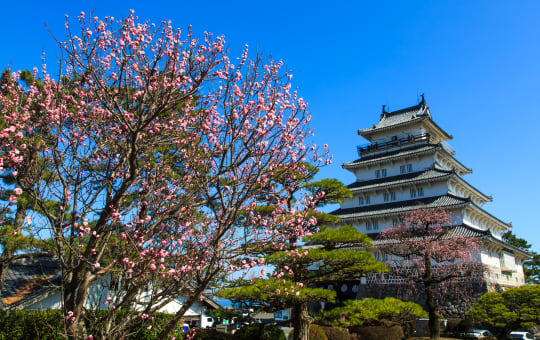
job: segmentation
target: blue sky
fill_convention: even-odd
[[[513,222],[515,234],[531,242],[535,250],[540,252],[539,161],[540,103],[540,2],[534,1],[324,1],[200,1],[9,1],[4,4],[0,16],[2,43],[0,50],[0,68],[25,69],[41,64],[41,54],[45,51],[50,71],[57,52],[54,41],[45,25],[59,38],[63,37],[64,14],[74,19],[81,10],[100,16],[111,15],[119,18],[133,9],[140,18],[156,22],[171,20],[176,27],[185,28],[190,24],[198,35],[205,31],[224,36],[234,56],[244,44],[283,61],[294,73],[294,85],[309,103],[316,144],[329,144],[334,157],[334,163],[321,171],[321,176],[338,178],[346,183],[353,182],[353,176],[341,168],[341,163],[356,159],[356,145],[366,143],[355,131],[377,122],[383,103],[393,110],[416,104],[420,94],[424,92],[435,121],[455,138],[449,143],[457,152],[457,158],[474,172],[465,179],[495,200],[484,207],[503,221]]]

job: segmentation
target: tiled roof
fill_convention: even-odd
[[[408,155],[413,155],[443,148],[440,144],[416,144],[409,147],[391,151],[367,155],[352,162],[343,164],[344,168],[352,166],[359,165],[372,161],[380,162],[388,159],[397,158],[401,158]]]
[[[429,197],[404,201],[393,202],[342,209],[340,208],[330,213],[337,216],[343,221],[359,219],[369,217],[374,217],[388,215],[400,215],[416,208],[420,205],[426,208],[444,208],[449,209],[456,208],[467,205],[471,203],[470,199],[458,197],[450,194],[448,194],[441,196]]]
[[[423,100],[417,105],[395,111],[391,112],[383,112],[383,113],[379,122],[371,127],[366,129],[359,130],[359,134],[369,133],[373,131],[383,129],[388,127],[393,126],[404,124],[409,122],[422,120],[428,118],[432,118],[428,107]]]
[[[32,259],[27,258],[16,260],[9,266],[3,288],[0,297],[0,304],[4,307],[14,307],[25,303],[43,295],[47,291],[59,287],[61,278],[59,264],[57,260],[46,257],[39,257]]]
[[[451,226],[452,230],[443,236],[443,238],[451,238],[456,236],[461,237],[491,238],[493,238],[492,232],[488,229],[483,230],[475,228],[465,224],[461,224],[459,225]],[[380,233],[372,234],[368,235],[372,238],[372,243],[374,247],[375,247],[390,243],[399,243],[399,240],[394,240],[382,239],[379,237]]]
[[[415,172],[394,176],[376,179],[364,181],[356,182],[346,186],[353,191],[358,190],[372,190],[377,188],[388,187],[414,182],[418,182],[448,177],[455,173],[454,171],[435,169],[431,169],[422,171]]]
[[[462,224],[453,226],[453,230],[449,233],[443,237],[448,238],[455,236],[464,237],[468,237],[481,239],[498,244],[498,245],[517,253],[526,258],[530,258],[531,254],[527,251],[521,249],[511,245],[499,239],[492,234],[491,230],[487,229],[478,229],[473,227],[466,224]],[[375,234],[371,234],[369,235],[372,240],[372,245],[376,247],[392,241],[390,240],[383,240],[378,237],[380,233]]]

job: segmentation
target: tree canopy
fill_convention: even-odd
[[[71,339],[89,338],[84,321],[92,316],[88,309],[105,307],[111,312],[91,321],[112,339],[134,324],[152,324],[151,314],[178,296],[185,297],[182,307],[163,329],[159,337],[164,338],[211,282],[230,273],[257,265],[258,259],[247,246],[261,244],[277,247],[290,239],[297,240],[310,233],[316,221],[310,209],[323,195],[298,194],[293,202],[290,194],[306,183],[304,179],[314,168],[329,163],[328,151],[307,143],[311,133],[306,103],[292,87],[290,73],[283,69],[283,63],[257,54],[249,57],[247,46],[238,59],[230,57],[223,38],[208,33],[198,38],[189,30],[185,33],[166,22],[155,25],[138,19],[133,12],[121,19],[92,17],[81,12],[75,25],[66,18],[66,39],[58,39],[59,55],[57,76],[50,75],[45,64],[33,72],[34,83],[22,84],[26,73],[14,72],[2,86],[0,97],[1,128],[0,139],[0,172],[13,181],[1,183],[3,191],[20,194],[20,205],[27,196],[40,214],[30,216],[30,224],[38,229],[28,230],[28,235],[49,239],[62,269],[62,304],[66,322],[66,336]],[[97,286],[104,300],[88,307],[88,296]],[[132,310],[120,324],[111,322],[117,309]],[[7,195],[6,208],[15,214],[16,195]],[[272,214],[267,214],[260,206],[272,205]]]
[[[503,327],[503,332],[505,332],[525,327],[532,327],[540,324],[540,285],[525,285],[517,288],[510,288],[501,293],[495,292],[489,292],[483,295],[473,306],[470,311],[467,312],[467,316],[472,319],[475,324],[479,325],[495,327]]]
[[[340,283],[345,280],[356,280],[367,273],[385,271],[387,266],[377,261],[367,250],[371,245],[371,241],[366,235],[359,232],[353,226],[345,226],[338,228],[327,228],[322,224],[328,221],[335,221],[331,216],[325,217],[326,214],[313,211],[312,215],[317,216],[319,231],[303,237],[301,246],[296,242],[290,242],[283,245],[281,251],[268,251],[266,255],[266,264],[273,266],[273,271],[271,275],[240,283],[240,286],[222,290],[218,294],[223,297],[267,311],[274,311],[291,307],[295,310],[293,322],[295,328],[294,338],[298,340],[307,340],[309,325],[313,321],[308,312],[308,304],[316,302],[335,302],[336,294],[335,290],[321,289],[324,285]],[[313,210],[317,205],[340,202],[343,198],[351,195],[347,188],[339,181],[332,179],[326,179],[307,184],[303,187],[312,190],[313,195],[324,194],[318,204],[312,205]]]

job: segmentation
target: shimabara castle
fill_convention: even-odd
[[[480,260],[486,268],[476,287],[474,295],[478,296],[487,291],[500,290],[525,284],[521,262],[528,257],[527,253],[504,243],[500,236],[511,228],[511,224],[502,221],[484,209],[484,205],[493,199],[467,182],[463,177],[473,171],[456,159],[455,153],[445,142],[453,137],[436,124],[422,94],[422,101],[414,106],[387,113],[384,106],[379,122],[371,127],[359,130],[358,134],[368,140],[369,144],[358,146],[359,159],[342,165],[356,176],[356,181],[348,186],[354,195],[332,213],[340,217],[339,225],[350,224],[375,239],[379,232],[398,223],[400,217],[421,204],[427,208],[443,208],[451,212],[462,233],[481,240]],[[351,297],[379,297],[399,295],[394,281],[384,274],[368,275],[357,282],[346,282],[334,288]],[[377,250],[374,241],[376,259],[384,261],[386,256]],[[449,315],[461,312],[450,306]]]

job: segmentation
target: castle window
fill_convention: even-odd
[[[371,221],[367,221],[366,224],[366,230],[369,231],[372,229],[372,225]]]
[[[380,178],[381,177],[381,173],[379,169],[378,168],[375,172],[375,174],[376,178]]]
[[[410,162],[408,165],[407,163],[407,172],[412,172],[413,170],[413,166]]]
[[[383,169],[381,169],[381,177],[387,177],[387,169],[385,168]]]
[[[363,197],[359,197],[358,200],[359,205],[364,205],[364,198]]]
[[[400,224],[400,220],[398,218],[394,218],[392,221],[392,226],[394,227]]]
[[[372,226],[373,226],[373,230],[378,230],[379,226],[378,221],[373,221]]]
[[[396,194],[393,190],[392,192],[388,192],[384,193],[383,198],[385,202],[389,201],[393,201],[396,200]]]
[[[400,168],[400,174],[405,174],[406,172],[406,167],[405,165],[401,165]]]
[[[413,188],[411,189],[410,190],[410,196],[411,198],[415,198],[417,193],[415,189]]]
[[[418,195],[419,197],[423,197],[424,195],[424,193],[423,188],[418,188]]]

